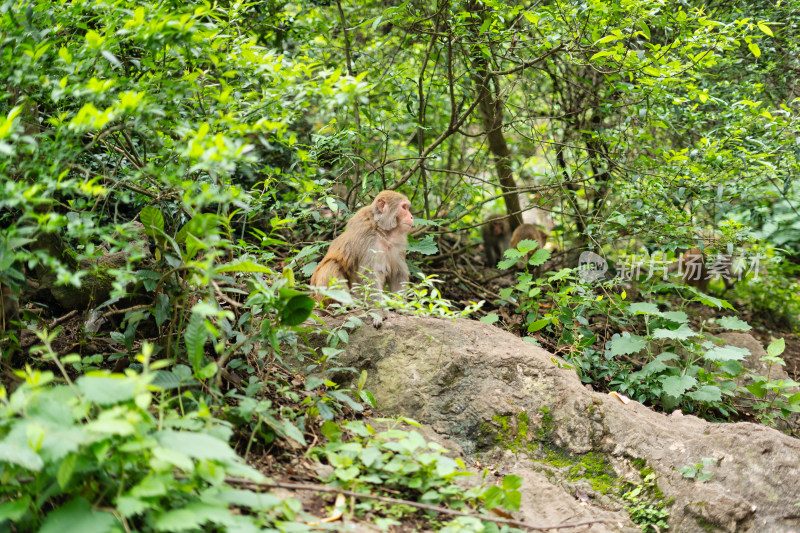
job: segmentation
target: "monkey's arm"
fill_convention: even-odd
[[[393,270],[391,270],[388,280],[389,290],[392,292],[397,292],[401,289],[403,284],[409,281],[410,273],[404,257],[401,257]]]

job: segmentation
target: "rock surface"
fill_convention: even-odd
[[[655,472],[658,488],[671,503],[669,521],[670,531],[800,532],[800,463],[800,442],[774,429],[750,423],[713,424],[692,416],[665,416],[634,401],[624,404],[614,397],[587,390],[572,370],[559,367],[555,356],[497,328],[476,321],[402,317],[388,318],[380,329],[365,327],[352,334],[341,362],[369,373],[366,387],[373,392],[382,412],[407,416],[430,426],[436,432],[453,440],[466,452],[525,478],[523,507],[518,518],[537,524],[598,518],[608,521],[591,527],[590,531],[628,531],[633,526],[612,491],[593,490],[590,475],[585,482],[565,475],[565,465],[586,465],[586,457],[608,466],[615,480],[641,484],[643,472]],[[713,474],[709,481],[701,482],[685,478],[677,469],[700,463],[706,457],[716,462],[705,469]],[[559,454],[563,459],[559,466],[551,459]]]

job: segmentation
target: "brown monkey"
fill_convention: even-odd
[[[682,274],[685,283],[696,288],[702,292],[707,292],[709,281],[709,272],[706,266],[706,260],[703,251],[699,248],[691,248],[684,253],[678,260],[676,264],[678,269]]]
[[[357,286],[371,281],[375,289],[382,290],[388,285],[389,290],[394,292],[400,289],[402,284],[409,280],[409,272],[405,259],[407,236],[413,225],[413,216],[410,210],[410,203],[406,196],[394,191],[386,190],[379,193],[371,204],[358,210],[348,222],[345,231],[333,240],[325,256],[316,268],[310,280],[310,285],[327,287],[332,279],[343,280],[351,291]]]
[[[509,247],[511,233],[509,220],[504,215],[494,214],[486,218],[485,223],[482,229],[482,234],[487,261],[488,265],[493,267],[497,265],[497,261],[503,256],[503,252]]]
[[[520,241],[527,239],[537,241],[540,249],[545,247],[547,240],[548,234],[541,229],[531,224],[522,224],[514,230],[511,239],[510,248],[516,248]]]

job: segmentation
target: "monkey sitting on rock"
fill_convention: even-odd
[[[333,240],[325,256],[313,272],[310,282],[312,286],[328,287],[333,279],[343,281],[351,293],[357,285],[371,284],[376,290],[381,291],[386,287],[393,292],[398,291],[409,279],[409,271],[405,258],[408,234],[413,226],[414,219],[410,209],[410,202],[405,195],[391,190],[383,190],[377,195],[371,204],[358,210],[348,222],[344,232]]]

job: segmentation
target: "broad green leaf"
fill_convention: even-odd
[[[688,396],[697,401],[704,402],[717,402],[722,399],[720,387],[709,385],[705,385],[686,394]]]
[[[69,454],[64,458],[59,466],[57,473],[57,481],[62,490],[66,489],[74,471],[76,463],[78,458],[77,454]]]
[[[637,335],[625,334],[621,335],[615,334],[607,346],[610,351],[611,355],[615,356],[631,354],[641,351],[648,345],[645,339]]]
[[[76,381],[76,386],[85,399],[97,404],[106,406],[131,400],[134,398],[136,390],[136,382],[124,375],[114,376],[87,375],[79,377]]]
[[[252,509],[262,511],[267,511],[282,504],[283,498],[270,493],[257,493],[251,490],[235,489],[224,489],[219,493],[218,497],[223,501],[230,505],[246,507]]]
[[[44,463],[41,457],[30,448],[27,444],[20,446],[6,442],[0,442],[0,462],[15,464],[31,471],[38,472],[43,468]]]
[[[226,263],[215,267],[214,272],[218,274],[225,272],[252,272],[273,274],[274,270],[268,267],[260,265],[249,260],[239,261],[240,262]]]
[[[720,362],[732,360],[741,360],[751,353],[748,349],[727,345],[725,346],[717,346],[712,348],[705,352],[704,357],[707,360]]]
[[[640,30],[641,30],[645,37],[649,40],[651,39],[651,33],[649,28],[645,22],[644,20],[639,20],[638,22]]]
[[[662,313],[662,317],[673,322],[680,323],[687,323],[689,320],[688,316],[685,312],[681,311],[668,311]]]
[[[504,494],[503,490],[499,486],[492,485],[486,490],[485,494],[484,507],[487,509],[492,509],[500,506],[503,500]]]
[[[687,375],[680,376],[667,376],[661,380],[663,392],[668,395],[677,398],[681,397],[687,390],[695,386],[697,382],[695,378]]]
[[[632,303],[632,304],[628,306],[628,313],[636,315],[642,314],[647,315],[660,316],[663,314],[658,310],[658,306],[656,304],[645,302]]]
[[[226,442],[220,440],[208,434],[183,431],[181,432],[169,430],[164,430],[155,435],[161,445],[169,448],[173,448],[194,459],[203,460],[212,460],[225,463],[230,462],[236,462],[238,458],[235,453]]]
[[[209,522],[220,524],[225,524],[233,520],[233,516],[227,507],[221,507],[213,506],[207,502],[195,502],[189,504],[184,508],[169,511],[158,517],[155,521],[155,530],[160,531],[210,530],[214,530],[217,528],[204,528],[203,525]]]
[[[519,510],[521,502],[521,492],[517,490],[513,490],[505,493],[502,504],[504,508],[510,511],[515,511]]]
[[[312,298],[305,294],[301,294],[291,298],[285,305],[280,314],[281,324],[288,326],[296,326],[304,322],[312,313],[315,303]]]
[[[512,267],[517,263],[517,259],[515,258],[511,258],[509,259],[505,259],[499,262],[497,266],[498,269],[502,270],[506,270]],[[508,251],[505,252],[508,253]]]
[[[534,266],[539,266],[545,263],[549,259],[551,254],[550,250],[540,249],[534,252],[528,262],[529,265]]]
[[[662,328],[655,329],[653,333],[653,338],[656,339],[685,340],[691,337],[699,335],[686,324],[681,324],[677,329],[673,330]]]
[[[730,330],[744,331],[748,331],[752,329],[750,325],[745,322],[734,316],[727,316],[720,319],[719,322],[720,326]]]
[[[518,489],[522,486],[523,480],[520,476],[512,475],[507,475],[503,477],[502,485],[503,489],[507,490]]]
[[[751,52],[756,58],[760,57],[761,53],[760,49],[756,43],[748,43],[748,48]]]
[[[172,371],[159,370],[159,371],[154,372],[154,377],[150,384],[164,390],[178,389],[184,381],[179,375]]]
[[[768,355],[775,357],[779,356],[784,352],[785,348],[785,340],[782,338],[778,338],[768,345],[767,350]]]
[[[764,33],[772,37],[774,36],[772,30],[764,23],[758,23],[758,28]]]
[[[499,316],[495,313],[490,313],[478,320],[481,322],[488,324],[494,324],[499,321]]]
[[[94,510],[85,499],[78,497],[47,514],[38,533],[90,532],[101,533],[122,527],[112,513]]]
[[[539,330],[545,327],[551,322],[551,318],[544,318],[530,323],[527,328],[527,332],[534,332]]]
[[[25,494],[14,500],[8,501],[0,504],[0,525],[2,525],[5,521],[18,522],[25,514],[31,502],[31,497],[29,494]]]
[[[146,206],[140,212],[139,217],[140,221],[145,228],[147,235],[153,238],[158,242],[163,241],[164,223],[164,219],[161,210],[153,206]]]
[[[432,255],[438,252],[438,247],[433,239],[433,235],[427,235],[422,240],[416,241],[410,238],[406,249],[408,253],[417,252],[426,255]]]
[[[615,35],[609,35],[600,39],[596,42],[594,43],[595,45],[607,43],[606,42],[614,41],[619,39],[619,36]]]

